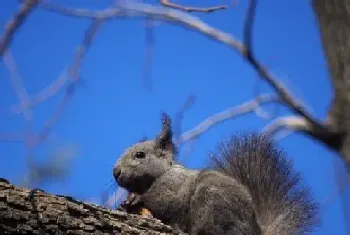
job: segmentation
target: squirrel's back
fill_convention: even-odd
[[[277,148],[271,140],[264,135],[256,134],[247,134],[249,135],[233,136],[226,141],[221,142],[218,147],[216,152],[211,153],[212,164],[214,168],[235,179],[246,187],[249,191],[252,197],[254,203],[259,225],[265,235],[283,235],[304,234],[308,233],[317,222],[316,218],[317,204],[313,201],[308,189],[302,185],[300,174],[294,171],[291,162],[287,160],[283,152]]]

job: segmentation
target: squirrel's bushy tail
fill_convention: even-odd
[[[305,234],[311,231],[312,227],[317,223],[316,215],[317,209],[317,204],[313,201],[308,189],[302,185],[300,174],[295,172],[290,161],[286,159],[283,151],[279,150],[270,139],[263,135],[257,134],[246,134],[248,135],[233,136],[229,139],[220,143],[216,152],[210,154],[214,168],[234,178],[247,187],[250,192],[255,203],[258,220],[264,235],[284,235]]]

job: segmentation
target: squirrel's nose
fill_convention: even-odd
[[[118,179],[121,173],[121,172],[120,168],[116,167],[114,167],[113,171],[113,175],[116,181],[118,182]]]

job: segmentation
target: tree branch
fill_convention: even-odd
[[[150,91],[152,90],[152,73],[153,55],[154,55],[153,51],[155,42],[154,27],[154,21],[151,16],[145,20],[145,54],[144,52],[145,57],[144,62],[145,60],[143,75],[143,83],[144,87]]]
[[[191,28],[211,38],[228,45],[242,54],[245,50],[245,46],[231,35],[210,26],[199,19],[187,13],[182,12],[178,10],[172,9],[141,3],[132,3],[128,2],[117,8],[110,8],[103,10],[73,9],[57,6],[52,4],[40,3],[39,6],[44,9],[64,15],[73,17],[94,18],[111,19],[115,18],[130,17],[143,19],[146,17],[152,17],[155,19],[160,19],[174,23],[177,23],[183,26]]]
[[[255,19],[257,4],[257,0],[250,0],[250,2],[247,13],[245,22],[244,33],[244,40],[246,47],[246,53],[244,56],[247,60],[254,68],[260,76],[263,79],[272,87],[281,98],[289,107],[293,111],[297,114],[302,116],[306,118],[310,122],[314,125],[322,125],[304,108],[302,104],[297,98],[292,96],[291,94],[284,85],[277,80],[256,58],[254,54],[253,47],[253,41],[252,43],[253,35],[253,28]]]
[[[24,104],[28,104],[30,99],[26,89],[23,83],[23,80],[19,74],[16,64],[11,52],[7,49],[4,54],[4,63],[9,71],[9,77],[13,86],[15,92],[19,100],[20,104]],[[32,159],[32,152],[31,143],[33,139],[32,128],[32,111],[29,105],[25,105],[24,108],[23,114],[25,121],[25,131],[24,129],[25,136],[25,140],[26,160],[28,164]]]
[[[39,0],[25,0],[21,5],[20,9],[19,10],[15,15],[11,21],[6,25],[4,35],[1,37],[0,42],[0,57],[2,57],[7,48],[10,44],[16,31],[23,23],[28,15],[33,9],[35,7]]]
[[[188,141],[198,137],[206,131],[213,127],[213,126],[230,119],[237,116],[246,114],[256,110],[261,104],[272,102],[277,102],[280,100],[274,96],[270,95],[261,95],[261,96],[237,106],[232,107],[226,110],[216,114],[208,118],[203,121],[198,125],[192,129],[183,133],[177,140],[177,144],[181,144]]]
[[[262,131],[264,133],[269,136],[275,135],[278,132],[284,129],[289,129],[295,131],[311,132],[313,129],[312,125],[308,122],[305,118],[297,116],[288,116],[284,117],[281,117],[276,119],[270,124],[266,126],[265,127]]]
[[[48,86],[39,92],[30,99],[29,99],[28,103],[17,104],[11,105],[11,106],[8,111],[10,115],[24,112],[25,107],[32,107],[35,105],[40,103],[57,94],[57,93],[66,83],[69,79],[69,76],[67,76],[67,68],[65,68],[54,82],[53,82]]]
[[[313,117],[291,93],[266,69],[260,63],[254,56],[252,48],[252,31],[254,23],[255,13],[257,4],[257,0],[251,0],[249,6],[246,18],[244,32],[244,44],[229,34],[210,26],[199,19],[186,13],[176,10],[157,6],[153,6],[149,4],[126,2],[125,4],[115,5],[111,8],[99,11],[94,11],[82,9],[73,9],[65,8],[42,2],[38,5],[44,9],[52,11],[65,15],[77,17],[107,19],[127,17],[140,18],[151,17],[154,19],[159,19],[184,26],[191,29],[219,42],[227,45],[242,55],[257,72],[263,80],[267,82],[276,92],[284,103],[297,115],[305,118],[316,129],[321,131],[322,136],[314,136],[327,144],[334,147],[335,145],[333,140],[328,139],[329,136],[336,137],[337,142],[342,133],[335,133],[331,126],[321,123]]]
[[[118,8],[110,9],[99,11],[93,11],[82,9],[71,9],[54,6],[51,3],[50,7],[42,3],[41,6],[61,14],[77,17],[101,17],[105,19],[123,17],[141,17],[150,16],[181,25],[192,29],[214,40],[227,45],[234,49],[244,57],[253,67],[261,77],[263,79],[271,86],[288,106],[293,111],[297,114],[303,116],[315,125],[321,125],[302,105],[297,99],[293,97],[287,89],[270,73],[259,63],[253,55],[251,38],[256,6],[256,1],[252,0],[249,6],[245,26],[245,45],[231,35],[209,25],[200,20],[200,19],[183,12],[171,9],[167,9],[160,7],[142,3],[126,3]]]
[[[28,104],[29,97],[21,77],[18,72],[14,59],[11,52],[9,51],[8,51],[4,53],[4,63],[7,68],[9,72],[9,77],[16,95],[18,97],[19,101],[24,107],[23,114],[26,120],[26,121],[30,121],[31,119],[32,114],[30,109],[27,104]]]
[[[174,117],[172,126],[174,139],[176,140],[175,142],[180,138],[182,130],[182,125],[184,117],[185,112],[189,111],[192,107],[196,101],[196,96],[192,94],[190,94],[180,108],[176,113]]]
[[[310,136],[331,148],[334,150],[338,150],[339,146],[342,142],[342,134],[337,132],[332,132],[332,128],[326,126],[322,126],[314,125],[303,117],[299,116],[287,116],[285,117],[281,117],[276,119],[270,124],[263,128],[262,132],[269,136],[275,135],[278,132],[285,129],[297,132],[302,132]]]
[[[228,7],[224,5],[222,5],[211,7],[204,8],[190,7],[177,4],[175,4],[171,2],[168,0],[160,0],[160,3],[165,6],[167,7],[171,7],[172,8],[181,10],[187,12],[199,12],[208,13],[220,10],[226,9]]]
[[[35,145],[43,142],[47,137],[51,130],[53,126],[66,108],[74,94],[76,89],[76,83],[79,78],[79,70],[83,59],[98,29],[103,23],[103,19],[96,18],[92,22],[90,26],[86,32],[82,44],[78,47],[75,58],[70,68],[68,76],[71,83],[69,83],[64,96],[61,102],[58,106],[56,110],[53,114],[47,121],[43,129],[36,137],[35,141]]]
[[[147,235],[156,234],[185,234],[180,231],[163,224],[158,220],[134,215],[118,210],[112,210],[95,205],[84,203],[68,196],[52,195],[46,193],[40,190],[30,190],[25,188],[17,187],[9,183],[4,179],[0,179],[0,230],[1,234],[45,234],[127,234],[143,234]]]

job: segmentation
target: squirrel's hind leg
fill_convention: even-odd
[[[251,201],[244,191],[241,190],[241,187],[232,182],[232,180],[225,177],[222,178],[214,173],[207,172],[202,174],[197,181],[197,183],[195,191],[191,198],[190,209],[190,215],[191,219],[189,231],[190,235],[261,235],[261,230],[256,218],[254,207]]]

